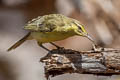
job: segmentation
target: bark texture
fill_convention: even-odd
[[[54,49],[49,52],[45,57],[41,58],[41,62],[45,63],[45,74],[47,79],[48,79],[50,75],[51,76],[53,77],[59,75],[67,73],[71,73],[88,74],[104,75],[106,76],[116,74],[120,74],[120,50],[108,48],[101,48],[97,49],[94,51],[95,50],[87,51],[81,51],[81,52],[69,49],[65,49],[63,48],[61,49]]]

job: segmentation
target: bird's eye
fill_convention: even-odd
[[[80,32],[83,32],[82,26],[83,27],[80,23],[78,26]]]
[[[78,27],[80,32],[83,32],[82,28],[79,26]]]
[[[82,30],[81,26],[78,26],[79,29]]]
[[[74,22],[77,26],[80,32],[83,32],[83,27],[82,29],[83,25],[82,25],[78,22],[74,21]]]

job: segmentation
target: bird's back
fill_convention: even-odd
[[[69,27],[73,27],[71,26],[76,24],[74,24],[75,20],[74,19],[66,17],[66,16],[59,14],[51,14],[49,15],[39,16],[39,17],[32,20],[28,22],[28,23],[25,27],[25,29],[30,30],[32,30],[44,32],[50,32],[55,29],[58,28],[62,29],[61,28],[61,27],[65,27],[65,28]]]

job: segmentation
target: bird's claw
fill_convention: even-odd
[[[97,45],[93,44],[93,46],[92,50],[95,52],[99,52],[104,51],[104,48]]]

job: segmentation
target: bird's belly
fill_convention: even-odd
[[[35,38],[38,42],[43,43],[45,43],[57,41],[65,39],[71,36],[72,36],[74,35],[70,33],[66,33],[62,32],[64,33],[60,32],[62,33],[50,32],[46,33],[42,32],[32,32],[31,34],[33,38],[34,40]]]

